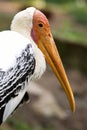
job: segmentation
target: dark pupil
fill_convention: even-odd
[[[39,27],[43,27],[43,24],[39,24]]]

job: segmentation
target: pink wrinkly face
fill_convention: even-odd
[[[43,36],[43,37],[50,34],[50,26],[48,20],[44,14],[38,10],[35,10],[33,18],[33,26],[31,32],[31,36],[37,45],[40,38],[41,40],[41,36]]]

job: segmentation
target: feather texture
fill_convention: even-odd
[[[28,88],[28,80],[30,80],[34,72],[35,66],[35,60],[33,50],[29,40],[21,35],[15,32],[11,31],[4,31],[6,32],[1,32],[0,37],[0,124],[5,121],[8,117],[19,105],[19,104],[23,102]],[[3,38],[4,40],[3,45],[2,42]],[[7,37],[6,35],[7,33]]]

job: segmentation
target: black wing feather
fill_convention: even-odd
[[[34,72],[35,66],[35,59],[33,53],[31,53],[32,46],[30,45],[32,44],[28,44],[26,48],[22,52],[20,56],[16,58],[16,64],[6,72],[4,72],[0,71],[0,125],[3,121],[3,117],[6,105],[7,105],[10,100],[18,96],[20,91],[24,89],[26,86],[26,81],[27,83],[29,78],[30,80],[30,78]],[[24,100],[28,100],[29,97],[25,91],[24,98],[23,96],[21,100],[18,104],[14,109],[15,110],[20,104],[24,102]],[[12,112],[13,114],[13,111]]]

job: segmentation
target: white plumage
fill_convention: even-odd
[[[21,56],[22,51],[23,51],[30,42],[29,40],[18,33],[13,31],[2,31],[4,32],[0,32],[0,67],[1,71],[5,72],[6,73],[10,68],[14,68],[14,67],[16,64],[16,59]],[[21,101],[23,97],[27,90],[28,85],[27,83],[22,91],[21,89],[18,93],[18,95],[13,98],[9,98],[11,99],[6,103],[5,104],[5,108],[3,113],[3,117],[0,118],[4,118],[2,120],[3,123],[7,118],[10,114],[11,114]],[[33,54],[33,50],[31,48],[31,54]],[[10,93],[8,92],[4,98],[6,97],[7,98],[6,96]],[[0,82],[3,82],[3,79],[1,79],[2,81]],[[0,86],[2,88],[3,86],[4,85]],[[1,110],[0,112],[2,112]]]
[[[27,45],[27,44],[31,42],[29,40],[18,33],[13,31],[2,31],[4,32],[0,32],[0,69],[4,70],[2,71],[7,71],[10,67],[14,66],[14,65],[16,62],[16,58],[19,57],[22,51]]]
[[[43,73],[45,70],[46,66],[44,57],[42,53],[35,44],[30,35],[31,32],[30,31],[32,27],[32,21],[33,15],[35,8],[32,7],[18,13],[14,18],[11,25],[11,31],[8,31],[10,30],[0,32],[0,80],[1,78],[0,83],[1,83],[0,86],[0,123],[4,122],[8,117],[16,108],[21,102],[23,100],[28,100],[26,99],[22,99],[24,98],[27,91],[29,89],[28,86],[30,80],[31,78],[31,80],[40,78]],[[31,46],[29,49],[29,55],[33,55],[34,58],[36,63],[32,66],[35,66],[34,72],[28,78],[28,84],[25,80],[25,83],[21,83],[22,89],[18,87],[16,91],[11,90],[12,91],[5,94],[7,95],[4,95],[4,94],[6,90],[3,84],[4,84],[6,77],[2,75],[6,75],[3,73],[8,73],[9,70],[13,68],[14,70],[14,68],[17,63],[17,58],[22,57],[22,53],[26,48],[28,45],[32,45]],[[13,96],[8,99],[8,101],[6,101],[11,92],[13,91]],[[8,87],[8,89],[10,89],[10,85],[6,87]],[[12,78],[9,73],[9,77]],[[7,84],[11,81],[9,81],[5,84]],[[15,75],[13,76],[17,78]],[[11,86],[12,87],[14,88],[14,86]],[[20,73],[22,73],[21,70]],[[28,33],[28,38],[27,36]],[[38,57],[40,56],[41,58]],[[17,96],[14,96],[15,95]]]

